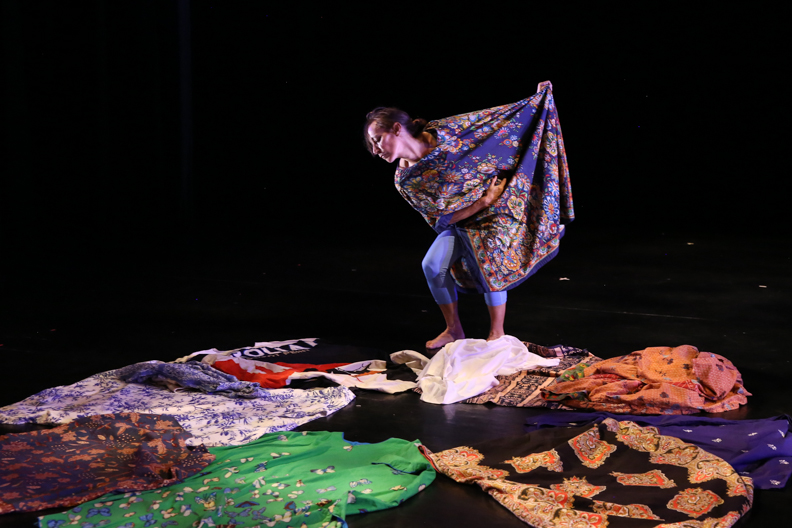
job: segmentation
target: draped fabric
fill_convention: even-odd
[[[633,422],[607,418],[593,426],[534,430],[530,435],[493,440],[472,446],[461,446],[434,453],[422,447],[423,451],[438,471],[460,483],[477,485],[529,526],[545,528],[610,528],[633,527],[674,528],[725,528],[733,525],[752,507],[754,487],[750,477],[740,475],[724,460],[698,447],[671,436],[664,435],[652,427],[641,427]]]
[[[426,130],[437,134],[438,145],[433,151],[410,168],[397,168],[394,184],[404,198],[438,231],[448,228],[455,229],[464,249],[462,257],[451,269],[459,291],[470,293],[508,290],[519,284],[555,256],[565,223],[574,220],[572,196],[564,145],[553,96],[549,87],[540,92],[515,103],[428,122]],[[453,226],[448,226],[451,214],[469,206],[484,195],[493,178],[508,179],[505,191],[494,205]]]
[[[563,373],[554,384],[542,389],[542,395],[546,400],[560,402],[569,407],[616,413],[641,414],[692,414],[702,412],[716,413],[734,409],[746,403],[751,393],[744,388],[740,372],[727,358],[710,352],[700,352],[695,346],[683,345],[676,347],[651,347],[622,356],[604,360],[590,366],[582,364]]]
[[[112,492],[124,493],[159,488],[173,484],[199,473],[216,459],[202,444],[191,450],[187,448],[186,441],[190,436],[172,416],[134,413],[118,413],[85,417],[52,429],[5,435],[0,438],[0,513],[44,510],[53,507],[74,506]]]
[[[333,387],[309,390],[291,389],[273,389],[265,391],[268,396],[254,399],[232,398],[222,395],[188,391],[173,392],[163,387],[124,382],[117,379],[117,369],[93,375],[74,384],[46,389],[19,402],[0,408],[0,423],[11,424],[38,423],[66,423],[85,416],[126,412],[171,415],[192,437],[186,440],[187,445],[203,444],[207,446],[236,445],[247,443],[266,433],[290,430],[315,419],[326,417],[349,404],[356,397],[347,387]]]
[[[523,407],[538,407],[556,409],[571,409],[560,402],[548,401],[542,397],[542,390],[553,384],[566,370],[571,369],[580,364],[590,365],[602,360],[586,350],[560,346],[548,349],[564,355],[559,355],[559,364],[554,367],[536,367],[504,376],[500,375],[496,376],[498,384],[490,389],[476,396],[462,401],[464,403],[478,404],[491,403],[502,406]],[[527,343],[527,345],[539,346]]]
[[[417,447],[419,442],[392,438],[377,444],[365,444],[345,440],[340,432],[288,432],[269,434],[242,446],[209,448],[216,460],[203,471],[167,488],[157,490],[104,496],[99,503],[91,502],[60,513],[39,517],[39,528],[66,528],[76,525],[82,528],[230,528],[265,527],[339,528],[347,526],[346,516],[393,508],[422,491],[433,482],[436,473]]]
[[[526,419],[525,433],[532,433],[539,429],[559,427],[578,427],[599,423],[607,418],[633,422],[640,426],[650,426],[655,428],[663,435],[676,437],[723,459],[743,476],[748,476],[753,480],[755,489],[774,489],[784,488],[792,475],[792,417],[786,415],[750,420],[730,420],[713,417],[674,415],[644,416],[620,415],[598,412],[556,412],[532,416]]]
[[[180,363],[170,363],[154,360],[134,364],[117,370],[116,374],[119,379],[125,382],[154,385],[163,385],[175,390],[184,389],[196,390],[210,394],[218,394],[233,398],[265,398],[269,396],[269,392],[261,387],[258,383],[247,381],[241,381],[232,375],[220,371],[209,365],[193,362],[184,364]]]
[[[440,404],[448,404],[474,397],[499,384],[496,375],[509,375],[519,371],[536,367],[553,367],[558,365],[559,358],[544,358],[528,351],[527,347],[515,337],[506,335],[492,341],[480,339],[460,339],[446,345],[430,360],[418,377],[418,386],[422,392],[421,400],[429,403]]]

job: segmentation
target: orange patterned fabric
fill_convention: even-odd
[[[701,352],[690,344],[676,347],[652,347],[623,356],[604,360],[583,370],[582,375],[577,380],[562,376],[558,382],[543,389],[542,394],[547,401],[563,402],[565,406],[617,413],[644,414],[689,414],[701,412],[721,412],[734,409],[747,402],[747,396],[751,395],[743,386],[741,374],[730,361],[722,356],[708,352]]]

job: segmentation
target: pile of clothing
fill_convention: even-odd
[[[565,346],[544,347],[506,336],[494,341],[467,339],[448,344],[431,358],[411,350],[395,352],[386,359],[350,360],[316,339],[267,342],[232,350],[204,349],[171,362],[147,361],[94,375],[71,385],[52,388],[0,409],[0,424],[60,424],[51,429],[0,435],[0,513],[70,506],[70,510],[41,517],[41,526],[52,528],[65,524],[118,527],[252,525],[344,526],[346,516],[393,507],[430,485],[438,471],[461,483],[477,484],[524,521],[535,526],[560,526],[585,520],[592,526],[604,526],[609,516],[653,520],[675,527],[691,519],[727,526],[751,508],[753,488],[785,487],[792,469],[789,417],[736,422],[683,415],[730,410],[748,401],[739,371],[726,358],[688,346],[655,347],[604,360],[583,349]],[[495,440],[481,446],[459,446],[434,452],[416,440],[391,439],[375,445],[346,441],[341,433],[292,431],[302,424],[331,414],[353,402],[356,390],[373,390],[391,394],[415,390],[427,404],[465,403],[547,408],[555,411],[532,418],[523,437]],[[298,353],[300,362],[281,361]],[[573,413],[574,408],[604,412]]]

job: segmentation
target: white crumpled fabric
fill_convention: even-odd
[[[497,385],[496,375],[509,375],[519,371],[540,367],[550,367],[559,365],[559,358],[545,358],[529,352],[526,346],[517,338],[507,335],[492,341],[480,339],[465,339],[452,342],[443,347],[429,362],[421,372],[417,379],[418,385],[422,392],[421,400],[429,403],[442,404],[452,403],[476,396]]]

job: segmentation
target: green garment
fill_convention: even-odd
[[[375,444],[362,444],[344,440],[342,432],[286,432],[268,434],[246,445],[208,448],[217,459],[203,471],[177,484],[156,490],[108,495],[61,513],[39,517],[40,528],[69,528],[73,525],[82,528],[189,528],[228,526],[245,527],[262,526],[346,527],[345,516],[390,508],[421,491],[435,479],[435,472],[431,465],[420,453],[416,442],[394,439]]]

